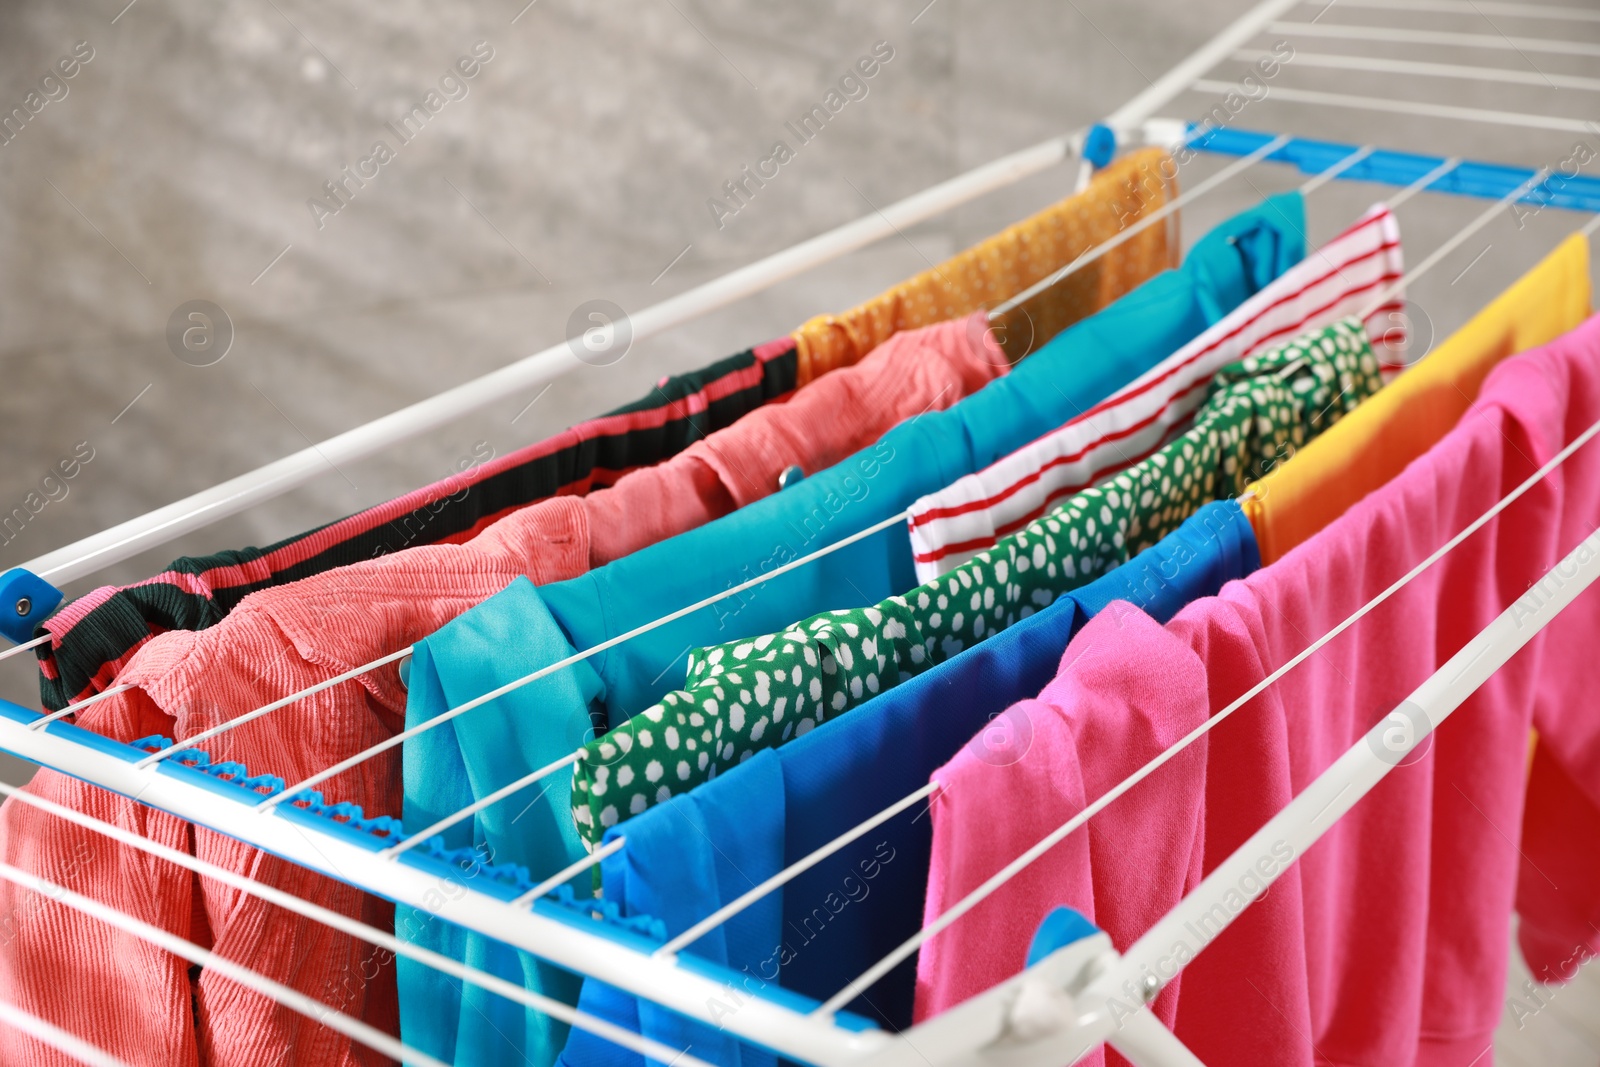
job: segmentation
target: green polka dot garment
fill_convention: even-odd
[[[1381,387],[1380,369],[1360,322],[1346,320],[1220,370],[1192,425],[1158,451],[1093,488],[1085,490],[945,576],[872,607],[827,612],[780,632],[692,652],[685,687],[584,747],[574,768],[573,815],[580,833],[593,848],[609,826],[689,789],[764,748],[779,746],[1051,604],[1057,597],[1099,577],[1164,537],[1207,502],[1236,495]]]

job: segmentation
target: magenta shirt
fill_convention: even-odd
[[[1561,979],[1600,944],[1600,854],[1592,847],[1600,821],[1600,710],[1594,700],[1600,590],[1589,589],[1462,706],[1408,765],[1397,768],[1305,855],[1273,857],[1288,872],[1218,936],[1202,933],[1187,947],[1199,955],[1155,1001],[1157,1012],[1206,1063],[1468,1065],[1489,1049],[1502,1009],[1512,907],[1519,908],[1521,946],[1534,973]],[[969,747],[933,776],[947,788],[933,808],[934,850],[925,917],[929,921],[1161,749],[1339,623],[1494,504],[1600,416],[1600,316],[1552,344],[1508,361],[1492,373],[1475,405],[1451,433],[1397,478],[1278,562],[1188,607],[1163,628],[1128,604],[1111,606],[1073,639],[1054,683],[1015,710],[1033,726],[1025,753]],[[1086,912],[1124,950],[1189,889],[1600,524],[1600,447],[1592,444],[1378,608],[1038,861],[1021,876],[921,948],[917,1017],[937,1013],[1022,970],[1030,936],[1050,909],[1064,903]],[[1530,782],[1527,755],[1530,727],[1540,736]]]

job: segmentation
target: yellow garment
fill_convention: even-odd
[[[1418,364],[1251,487],[1243,506],[1257,537],[1263,565],[1275,561],[1343,513],[1352,504],[1390,480],[1450,431],[1473,404],[1486,375],[1504,358],[1542,345],[1579,326],[1589,315],[1591,293],[1588,240],[1581,233],[1572,236]]]
[[[1160,149],[1134,152],[1103,169],[1085,189],[843,314],[816,316],[794,332],[798,353],[798,386],[828,371],[855,363],[895,333],[959,317],[1006,301],[1176,197],[1176,182],[1163,176],[1178,169]],[[1175,213],[996,321],[995,334],[1012,362],[1176,262],[1178,244]]]

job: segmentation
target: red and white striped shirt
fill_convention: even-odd
[[[1056,503],[1147,457],[1182,430],[1203,401],[1212,377],[1222,366],[1357,313],[1403,275],[1399,225],[1388,207],[1379,203],[1348,229],[1256,294],[1179,351],[1105,401],[994,464],[914,503],[908,523],[919,581],[927,581],[949,571],[1046,512]],[[1387,378],[1398,372],[1405,331],[1395,313],[1403,309],[1403,293],[1398,293],[1366,317],[1367,332]]]

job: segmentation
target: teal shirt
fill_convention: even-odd
[[[1294,193],[1274,197],[1220,225],[1197,242],[1184,262],[1059,335],[1002,378],[944,411],[931,411],[897,426],[877,444],[760,502],[569,581],[536,589],[522,579],[416,646],[407,712],[408,728],[483,692],[901,514],[917,499],[987,465],[1089,408],[1159,363],[1303,258],[1305,249],[1303,200]],[[898,523],[834,553],[643,635],[473,711],[406,744],[404,752],[405,825],[413,831],[580,747],[591,724],[619,723],[683,685],[689,651],[778,629],[825,610],[869,605],[917,586],[907,531]],[[508,1062],[546,1067],[560,1051],[565,1030],[542,1016],[401,961],[399,972],[402,1035],[408,1043],[462,1066]],[[538,881],[584,854],[570,815],[571,774],[562,771],[455,828],[446,838],[451,847],[488,846],[496,860],[522,863]],[[402,907],[396,909],[398,935],[570,1002],[577,983],[509,949]]]
[[[592,736],[588,708],[600,691],[598,676],[583,663],[523,687],[403,744],[403,778],[427,788],[406,791],[404,824],[417,830],[472,804],[475,799],[571,753]],[[530,672],[525,662],[555,660],[567,643],[530,582],[520,578],[475,611],[464,614],[415,646],[409,674],[408,728]],[[566,1024],[402,957],[396,959],[404,1041],[457,1067],[550,1063],[566,1044]],[[521,864],[541,880],[585,853],[569,812],[572,773],[564,768],[443,833],[447,848],[475,850],[484,862]],[[580,979],[501,943],[429,916],[424,910],[396,905],[397,936],[567,1003],[575,1003]],[[477,871],[468,865],[459,882],[470,887]],[[441,879],[441,894],[460,894],[461,888]]]

